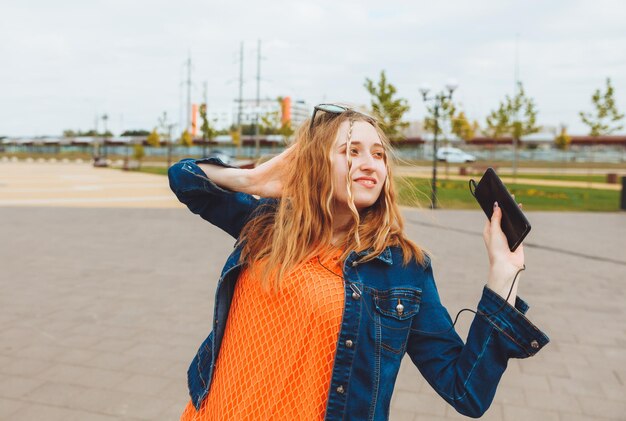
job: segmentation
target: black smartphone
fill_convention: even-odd
[[[504,184],[498,176],[493,168],[489,167],[485,172],[477,185],[474,180],[470,180],[470,190],[489,219],[490,220],[493,213],[493,205],[496,200],[502,210],[502,214],[501,227],[507,239],[509,247],[512,252],[520,245],[529,232],[531,228],[530,224],[522,211],[512,197]]]

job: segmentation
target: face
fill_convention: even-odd
[[[334,201],[336,205],[347,208],[348,200],[348,194],[346,182],[346,178],[348,171],[348,154],[351,158],[352,162],[350,177],[355,206],[359,210],[369,207],[375,203],[382,191],[387,174],[387,170],[385,162],[385,150],[375,128],[369,123],[362,121],[353,122],[350,149],[347,144],[350,122],[346,120],[340,126],[331,153],[334,193]]]

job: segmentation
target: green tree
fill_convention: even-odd
[[[560,129],[560,133],[555,137],[554,141],[557,148],[561,150],[567,150],[569,147],[571,143],[571,136],[567,133],[567,129],[565,125],[561,125]]]
[[[141,169],[142,161],[145,155],[145,151],[143,145],[140,143],[136,143],[138,144],[133,145],[133,157],[138,163],[138,168]]]
[[[216,130],[210,125],[207,115],[207,104],[204,103],[199,106],[199,111],[202,122],[200,129],[202,134],[203,152],[203,156],[207,156],[206,147],[208,142],[212,141],[217,134]]]
[[[434,134],[435,130],[443,136],[444,145],[448,145],[448,135],[451,130],[451,122],[453,117],[456,112],[456,106],[451,99],[442,98],[441,102],[426,106],[426,108],[428,113],[424,120],[424,130]],[[439,107],[438,111],[434,107]],[[436,114],[438,114],[438,119],[436,118]]]
[[[624,114],[619,113],[616,106],[614,96],[614,89],[611,83],[611,78],[606,78],[606,89],[603,94],[598,88],[592,96],[592,101],[595,111],[587,113],[581,111],[579,114],[584,124],[588,126],[590,130],[589,135],[594,137],[608,135],[622,129],[624,125],[618,125],[618,122],[624,118]]]
[[[121,135],[122,137],[139,136],[147,136],[151,133],[149,131],[139,129],[141,130],[128,130],[124,131]]]
[[[453,134],[465,141],[471,140],[475,137],[476,133],[479,129],[478,121],[470,122],[463,111],[459,111],[456,115],[452,117],[451,126],[451,130]]]
[[[383,69],[380,74],[380,78],[377,84],[367,77],[364,86],[371,96],[371,107],[374,115],[379,121],[383,130],[390,140],[398,140],[404,138],[402,131],[408,127],[409,123],[402,121],[403,116],[410,108],[406,99],[393,97],[398,93],[396,87],[388,82]]]
[[[193,139],[191,134],[186,128],[181,134],[181,136],[179,140],[179,143],[184,146],[191,147],[193,144]]]
[[[491,112],[486,119],[487,126],[493,137],[497,139],[506,133],[512,137],[514,150],[513,167],[514,178],[516,178],[517,168],[517,150],[519,142],[522,137],[530,134],[537,133],[540,129],[536,122],[537,112],[534,100],[526,95],[521,82],[517,83],[517,91],[514,97],[506,96],[504,101],[500,102],[498,109]]]
[[[156,128],[154,128],[152,132],[149,133],[146,140],[147,144],[152,147],[160,147],[161,136],[159,134]]]
[[[241,131],[236,128],[232,128],[229,134],[230,134],[233,143],[238,149],[241,145]]]
[[[278,102],[278,109],[267,113],[261,117],[260,132],[261,134],[270,135],[281,135],[285,141],[291,136],[293,135],[294,131],[291,125],[291,121],[283,121],[282,114],[282,107],[283,97],[279,97],[275,100]]]
[[[77,132],[73,131],[75,130],[68,129],[63,131],[63,137],[68,138],[72,138],[77,136]]]

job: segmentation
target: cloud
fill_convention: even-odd
[[[602,86],[605,76],[612,76],[621,110],[626,109],[626,33],[621,22],[626,5],[618,1],[485,1],[477,2],[375,1],[275,1],[255,3],[240,0],[206,2],[186,0],[176,3],[162,0],[125,2],[120,0],[83,2],[66,0],[53,3],[33,0],[4,2],[0,16],[0,91],[4,94],[0,106],[0,135],[59,134],[65,128],[91,128],[97,115],[109,113],[113,130],[153,127],[163,110],[178,121],[183,93],[184,61],[191,52],[194,102],[201,100],[206,80],[210,108],[231,110],[238,90],[240,42],[244,42],[244,96],[251,99],[256,93],[257,39],[262,39],[261,96],[289,95],[312,104],[330,99],[339,99],[354,103],[368,103],[368,94],[362,86],[366,77],[376,78],[382,69],[412,106],[410,118],[423,118],[424,108],[417,89],[423,82],[442,87],[451,76],[461,83],[456,96],[471,117],[481,120],[514,87],[515,39],[519,33],[519,69],[528,93],[536,98],[542,124],[568,123],[572,132],[586,130],[578,120],[578,111],[588,108],[592,91]]]

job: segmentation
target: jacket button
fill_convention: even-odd
[[[532,348],[536,349],[539,348],[539,344],[537,340],[532,340],[530,344]]]
[[[354,300],[358,300],[360,298],[360,294],[356,293],[358,292],[353,292],[352,297]]]
[[[353,341],[351,340],[347,340],[346,339],[345,344],[347,348],[352,348],[353,344]]]
[[[344,393],[344,389],[342,385],[341,385],[337,387],[336,390],[338,393],[342,394]]]
[[[358,264],[358,262],[357,261],[353,261],[352,263],[352,267],[356,267]]]

